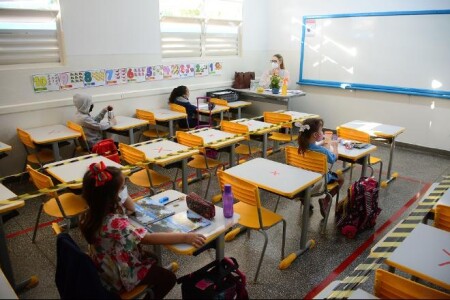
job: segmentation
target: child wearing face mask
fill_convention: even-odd
[[[338,159],[338,153],[337,144],[330,148],[330,145],[324,143],[323,127],[324,123],[322,119],[318,118],[312,118],[304,120],[303,124],[299,124],[299,135],[298,140],[299,148],[298,150],[299,154],[303,154],[309,150],[325,154],[327,158],[328,163],[332,164]],[[334,197],[344,183],[343,177],[333,172],[329,171],[326,175],[327,183],[338,182],[340,186],[330,191],[331,196]],[[325,216],[325,212],[327,211],[332,199],[327,196],[319,200],[320,210],[323,217]],[[319,186],[313,188],[313,191],[320,191],[325,187]]]
[[[118,293],[131,290],[140,284],[147,284],[151,286],[155,299],[163,299],[176,283],[176,277],[173,272],[157,265],[155,258],[141,247],[145,244],[157,244],[162,245],[182,243],[190,244],[198,248],[204,245],[205,239],[204,235],[193,233],[151,233],[145,228],[129,220],[126,210],[134,211],[134,206],[125,187],[125,178],[120,169],[113,167],[106,167],[103,162],[91,164],[83,179],[83,189],[82,194],[90,209],[82,217],[80,221],[80,229],[89,246],[90,255],[102,279]],[[148,299],[150,295],[146,295],[144,299]]]
[[[99,141],[103,140],[103,135],[102,131],[108,129],[113,125],[115,125],[115,119],[108,120],[108,122],[101,122],[103,119],[106,113],[113,110],[113,106],[108,106],[102,109],[97,116],[93,117],[90,114],[94,106],[92,102],[92,98],[90,95],[82,94],[75,94],[73,97],[73,102],[77,110],[75,117],[75,122],[82,126],[90,149]]]
[[[259,85],[265,88],[268,88],[270,84],[271,79],[270,81],[272,75],[279,75],[282,79],[286,79],[288,82],[290,78],[289,70],[285,69],[284,61],[283,57],[279,54],[275,54],[272,58],[270,62],[271,62],[271,68],[263,73],[260,79]]]
[[[187,119],[182,119],[178,121],[181,128],[189,128],[193,129],[199,124],[208,124],[204,122],[198,122],[197,117],[197,106],[193,105],[189,100],[189,96],[190,94],[189,89],[185,86],[179,86],[174,88],[171,93],[169,97],[169,103],[172,103],[180,105],[186,108]]]

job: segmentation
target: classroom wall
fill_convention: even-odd
[[[441,10],[450,8],[450,1],[432,0],[382,0],[378,1],[364,0],[322,0],[308,1],[286,0],[281,2],[269,1],[269,8],[271,19],[271,24],[278,24],[278,26],[269,26],[267,34],[270,38],[268,42],[268,52],[273,53],[281,53],[284,57],[291,75],[290,87],[297,87],[306,92],[305,96],[292,107],[296,110],[320,114],[324,118],[326,127],[333,128],[348,121],[357,119],[402,126],[406,128],[405,132],[399,136],[398,140],[410,144],[450,151],[450,101],[444,99],[362,91],[356,91],[307,86],[299,86],[294,83],[299,80],[301,28],[301,22],[304,15],[325,15],[329,14],[421,10]]]
[[[16,127],[29,128],[55,124],[64,124],[76,113],[72,103],[73,94],[81,92],[91,94],[95,104],[94,113],[109,104],[113,104],[116,115],[133,115],[136,108],[150,108],[165,107],[170,91],[178,85],[187,85],[191,91],[191,101],[195,101],[195,96],[204,96],[207,91],[230,87],[235,71],[247,71],[254,70],[261,73],[263,68],[258,67],[263,59],[267,61],[266,54],[261,49],[267,49],[266,33],[268,24],[260,21],[267,19],[267,0],[245,0],[243,14],[244,24],[242,28],[243,40],[241,57],[222,57],[204,60],[198,59],[162,59],[160,52],[159,13],[158,0],[136,0],[130,1],[114,0],[60,0],[65,57],[64,65],[46,65],[38,67],[30,65],[0,67],[0,123],[0,141],[13,146],[13,151],[1,161],[0,177],[22,171],[25,152],[16,135]],[[32,74],[92,69],[101,68],[136,67],[156,64],[209,62],[216,60],[223,62],[223,75],[188,79],[167,80],[145,83],[132,83],[120,86],[100,87],[78,90],[41,93],[34,93],[32,83]]]

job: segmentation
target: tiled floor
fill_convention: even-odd
[[[336,231],[334,224],[334,217],[330,217],[326,235],[320,235],[321,217],[317,200],[313,201],[315,208],[312,214],[308,237],[316,240],[316,246],[299,258],[287,269],[282,271],[277,269],[280,259],[281,225],[268,230],[269,242],[257,284],[249,282],[247,288],[251,298],[303,298],[322,283],[344,278],[367,256],[370,249],[377,241],[416,206],[416,201],[396,218],[390,219],[412,198],[418,199],[432,183],[440,180],[442,175],[450,174],[450,158],[397,147],[395,154],[393,169],[401,175],[386,188],[380,190],[379,203],[382,210],[374,230],[362,232],[355,239],[349,240]],[[56,258],[56,239],[49,225],[52,219],[43,214],[40,223],[36,244],[31,242],[34,224],[41,198],[27,200],[25,207],[20,209],[20,215],[4,224],[8,238],[8,245],[16,280],[20,281],[32,275],[37,275],[40,281],[38,286],[19,295],[20,298],[60,298],[54,282]],[[236,258],[249,279],[253,279],[263,242],[263,236],[253,231],[249,236],[242,234],[232,241],[225,244],[225,254]],[[284,216],[287,221],[287,230],[286,253],[288,254],[298,249],[300,233],[300,202],[285,199],[279,204],[278,212]],[[163,248],[163,262],[177,261],[180,266],[176,276],[181,276],[197,269],[214,259],[214,252],[205,252],[196,257],[184,257],[173,254]],[[34,189],[29,182],[23,184],[5,183],[10,189],[19,194]],[[263,206],[274,208],[275,196],[262,191]],[[385,146],[379,145],[376,155],[382,158],[386,166],[390,150]],[[189,185],[189,190],[202,194],[206,185],[206,181]],[[85,248],[86,244],[76,228],[70,231],[75,240]],[[168,298],[181,298],[181,290],[179,284],[169,293]],[[370,293],[373,286],[373,275],[370,280],[359,286]],[[214,177],[209,197],[219,193],[217,181]],[[284,161],[283,153],[278,153],[268,157],[273,160]],[[138,187],[129,184],[129,190],[132,195],[141,191]],[[376,232],[386,221],[390,224],[381,232]],[[341,194],[345,194],[348,183],[348,172],[346,182]],[[353,173],[354,181],[359,173],[357,166]],[[173,176],[173,170],[165,172]]]

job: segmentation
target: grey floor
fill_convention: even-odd
[[[247,287],[250,298],[305,298],[316,287],[326,279],[330,281],[345,278],[367,256],[372,246],[386,233],[415,207],[416,203],[412,204],[404,213],[381,232],[372,235],[412,198],[424,192],[431,183],[440,181],[442,175],[450,174],[450,158],[408,149],[397,147],[392,170],[399,172],[399,177],[386,188],[380,190],[379,203],[382,209],[375,229],[360,233],[355,239],[349,240],[335,230],[333,215],[329,220],[326,235],[320,235],[321,217],[317,200],[313,201],[315,208],[311,216],[311,221],[307,236],[316,241],[316,246],[299,258],[287,270],[279,270],[281,242],[281,225],[268,230],[269,242],[257,284],[252,283],[263,242],[262,235],[253,231],[249,236],[242,234],[232,241],[225,244],[225,255],[234,257],[238,260],[241,270],[247,275],[249,282]],[[5,230],[8,237],[8,246],[16,280],[21,281],[32,275],[39,276],[39,284],[34,288],[19,294],[19,298],[60,298],[54,281],[56,262],[56,239],[50,225],[52,219],[43,214],[40,223],[36,243],[31,242],[33,228],[41,198],[27,200],[25,207],[19,209],[20,215],[8,221],[5,225]],[[291,253],[299,247],[300,227],[300,202],[283,199],[277,211],[287,219],[287,230],[286,253]],[[211,250],[205,252],[196,257],[178,256],[163,248],[163,263],[177,261],[180,266],[176,276],[181,276],[197,269],[214,259],[215,253]],[[18,194],[33,190],[33,186],[28,182],[23,183],[7,182],[5,185]],[[375,155],[381,157],[387,166],[389,147],[379,144]],[[273,209],[276,197],[266,192],[262,192],[263,205]],[[202,194],[207,185],[205,181],[190,185],[189,190]],[[83,248],[87,246],[76,227],[70,233]],[[181,298],[181,290],[178,284],[169,294],[167,298]],[[373,278],[371,274],[371,279],[359,286],[368,292],[372,292]],[[210,197],[219,193],[217,179],[213,177]],[[129,183],[130,194],[136,195],[144,190]],[[283,153],[276,153],[268,158],[277,161],[284,161]],[[352,254],[369,239],[373,239],[373,243],[367,243],[360,255]],[[349,180],[349,176],[347,171],[345,184],[340,196],[345,195]],[[360,169],[355,167],[353,180],[359,175]],[[173,176],[175,171],[171,170],[165,172]],[[222,154],[221,160],[227,160],[227,155]],[[341,163],[337,163],[333,168],[341,168]]]

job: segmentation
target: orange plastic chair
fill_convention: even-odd
[[[328,185],[326,175],[329,170],[326,155],[318,152],[312,151],[307,151],[303,155],[298,153],[298,147],[288,146],[285,149],[285,159],[287,164],[307,170],[315,172],[322,174],[324,182],[323,186],[323,190],[311,195],[314,197],[322,195],[327,195],[332,199],[330,192],[332,189],[339,188],[339,184],[337,182],[329,183]],[[332,204],[332,201],[327,209],[322,227],[322,233],[325,233],[326,228],[329,215]],[[339,189],[336,195],[336,206],[339,200]],[[278,200],[277,203],[278,206]],[[276,212],[276,206],[275,209]]]
[[[178,126],[177,130],[183,131],[187,131],[191,130],[189,127],[189,125],[187,113],[186,108],[180,105],[174,103],[170,103],[169,106],[170,110],[175,111],[177,112],[186,114],[186,123],[188,127],[186,128],[181,128],[177,122]]]
[[[435,211],[434,222],[434,226],[440,229],[450,232],[450,207],[445,205],[438,204],[436,207]]]
[[[85,155],[91,153],[90,150],[89,145],[82,126],[76,123],[71,121],[67,121],[67,127],[80,133],[81,137],[76,140],[76,144],[72,156],[73,158],[75,155],[75,153],[79,153],[81,155]]]
[[[152,112],[139,109],[136,109],[136,118],[148,121],[148,129],[142,132],[141,133],[138,140],[139,141],[143,135],[151,139],[159,138],[161,137],[165,137],[169,135],[169,132],[163,131],[158,130],[158,126],[156,122],[156,120],[153,113]]]
[[[248,127],[242,124],[237,123],[223,120],[221,123],[221,131],[223,131],[235,134],[242,134],[246,135],[245,138],[245,144],[238,145],[235,149],[235,153],[237,154],[237,163],[239,164],[240,161],[239,156],[240,155],[251,157],[253,157],[254,154],[262,151],[261,148],[255,147],[251,147],[250,141],[250,137]]]
[[[349,128],[341,127],[337,127],[337,134],[339,138],[357,141],[363,143],[369,143],[370,145],[371,140],[369,134],[364,132]],[[370,155],[369,160],[368,166],[371,170],[371,177],[373,174],[373,165],[378,164],[379,162],[380,166],[379,175],[378,181],[381,186],[381,177],[383,165],[383,163],[381,159],[377,157]],[[352,172],[353,168],[351,166],[350,173],[350,183],[352,180]]]
[[[450,299],[450,294],[445,293],[423,285],[382,269],[377,269],[375,274],[374,293],[375,296],[381,299]]]
[[[269,138],[270,139],[277,142],[289,143],[297,140],[297,135],[293,134],[292,122],[291,121],[291,116],[286,114],[273,112],[264,112],[263,117],[265,122],[273,124],[278,124],[285,123],[281,127],[286,129],[290,132],[288,133],[276,132],[272,132]]]
[[[224,106],[228,107],[228,101],[223,99],[217,98],[210,98],[209,102],[213,103],[217,105]],[[227,110],[227,119],[230,120],[231,120],[231,115],[230,110]],[[214,118],[214,122],[215,121],[219,123],[221,122],[220,118]]]
[[[268,237],[266,230],[281,222],[283,225],[283,230],[281,250],[281,259],[284,259],[284,253],[286,233],[286,222],[282,216],[265,208],[261,205],[259,189],[258,186],[219,170],[218,175],[219,182],[222,192],[224,189],[224,184],[231,184],[233,196],[238,202],[233,205],[234,212],[238,213],[240,215],[239,222],[240,225],[250,229],[256,230],[264,235],[264,244],[254,279],[256,283],[260,269],[265,253],[268,241]]]
[[[42,202],[38,212],[32,239],[34,244],[40,219],[40,217],[43,210],[48,215],[57,218],[64,218],[67,222],[67,229],[69,230],[71,224],[71,218],[79,215],[87,210],[88,208],[86,201],[79,195],[69,192],[59,195],[57,191],[46,193],[52,198]],[[39,189],[48,189],[54,187],[52,179],[48,176],[32,168],[31,166],[27,165],[27,170],[34,185]]]
[[[119,147],[122,159],[127,163],[143,169],[129,176],[130,181],[135,184],[141,186],[149,188],[151,190],[152,194],[156,194],[156,189],[168,183],[172,183],[173,190],[175,187],[175,182],[168,177],[150,168],[150,162],[148,162],[146,158],[145,153],[138,149],[128,145],[119,142]]]
[[[26,151],[27,155],[23,170],[25,170],[28,163],[40,165],[38,166],[43,167],[44,164],[52,162],[56,159],[54,159],[53,151],[49,149],[45,148],[40,148],[34,144],[32,140],[30,135],[25,131],[17,127],[17,134]]]

